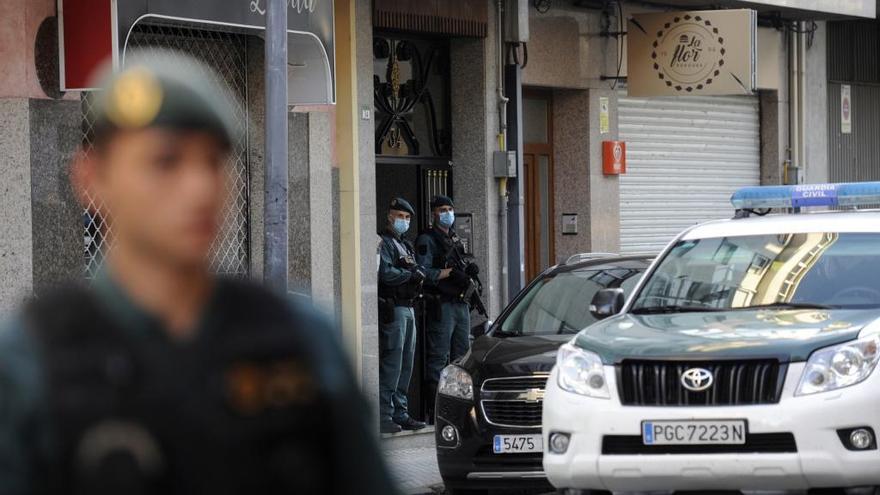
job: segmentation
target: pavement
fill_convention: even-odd
[[[445,491],[438,468],[434,446],[424,448],[398,449],[386,451],[385,455],[392,473],[405,495],[444,495]],[[492,492],[492,495],[535,495],[534,491],[525,492],[521,491],[504,491],[502,492]]]
[[[385,450],[385,456],[394,478],[405,495],[445,495],[445,489],[439,471],[436,458],[435,447],[428,447],[408,448],[389,450]],[[490,495],[536,495],[534,491],[492,491]],[[629,495],[653,495],[649,493],[630,493]]]
[[[435,449],[431,447],[424,448],[400,449],[388,451],[385,454],[393,475],[406,495],[432,495],[444,493],[442,481],[437,464]]]

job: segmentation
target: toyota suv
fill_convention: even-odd
[[[802,212],[810,206],[843,207],[880,203],[880,183],[745,188],[733,195],[736,218],[694,226],[678,236],[651,266],[626,302],[619,294],[601,290],[597,295],[609,317],[583,330],[561,348],[547,386],[543,411],[544,469],[556,488],[618,491],[739,490],[805,491],[816,488],[838,488],[847,492],[872,493],[880,483],[880,463],[876,435],[880,427],[880,375],[875,371],[880,355],[880,211]],[[767,214],[779,208],[784,214]]]

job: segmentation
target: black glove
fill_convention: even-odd
[[[419,284],[423,282],[426,278],[425,273],[421,269],[417,268],[413,268],[411,272],[411,276],[410,283],[415,284]]]
[[[475,263],[471,262],[466,266],[465,271],[466,274],[471,277],[476,277],[480,272],[479,266]]]
[[[470,278],[465,272],[457,268],[455,268],[450,272],[449,279],[455,286],[463,286],[469,282]]]

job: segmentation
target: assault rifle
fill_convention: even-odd
[[[469,278],[469,285],[462,294],[462,300],[468,303],[471,309],[489,320],[489,315],[481,298],[483,293],[483,285],[478,275],[467,274],[467,266],[474,262],[466,260],[458,248],[460,241],[457,235],[453,234],[452,243],[446,258],[452,264],[447,268],[454,268],[466,273]]]

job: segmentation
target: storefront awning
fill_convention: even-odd
[[[643,3],[667,7],[681,8],[681,10],[701,10],[717,8],[748,8],[757,10],[759,14],[765,15],[778,13],[787,19],[820,20],[864,18],[872,19],[876,17],[876,6],[876,0],[727,0],[643,0]]]
[[[59,0],[61,75],[61,90],[88,90],[88,83],[95,71],[105,60],[112,59],[115,68],[124,62],[130,32],[139,23],[180,23],[223,31],[251,32],[258,34],[265,29],[266,0],[202,0],[194,1],[172,0]],[[335,103],[334,17],[332,0],[289,0],[288,29],[290,105]]]

